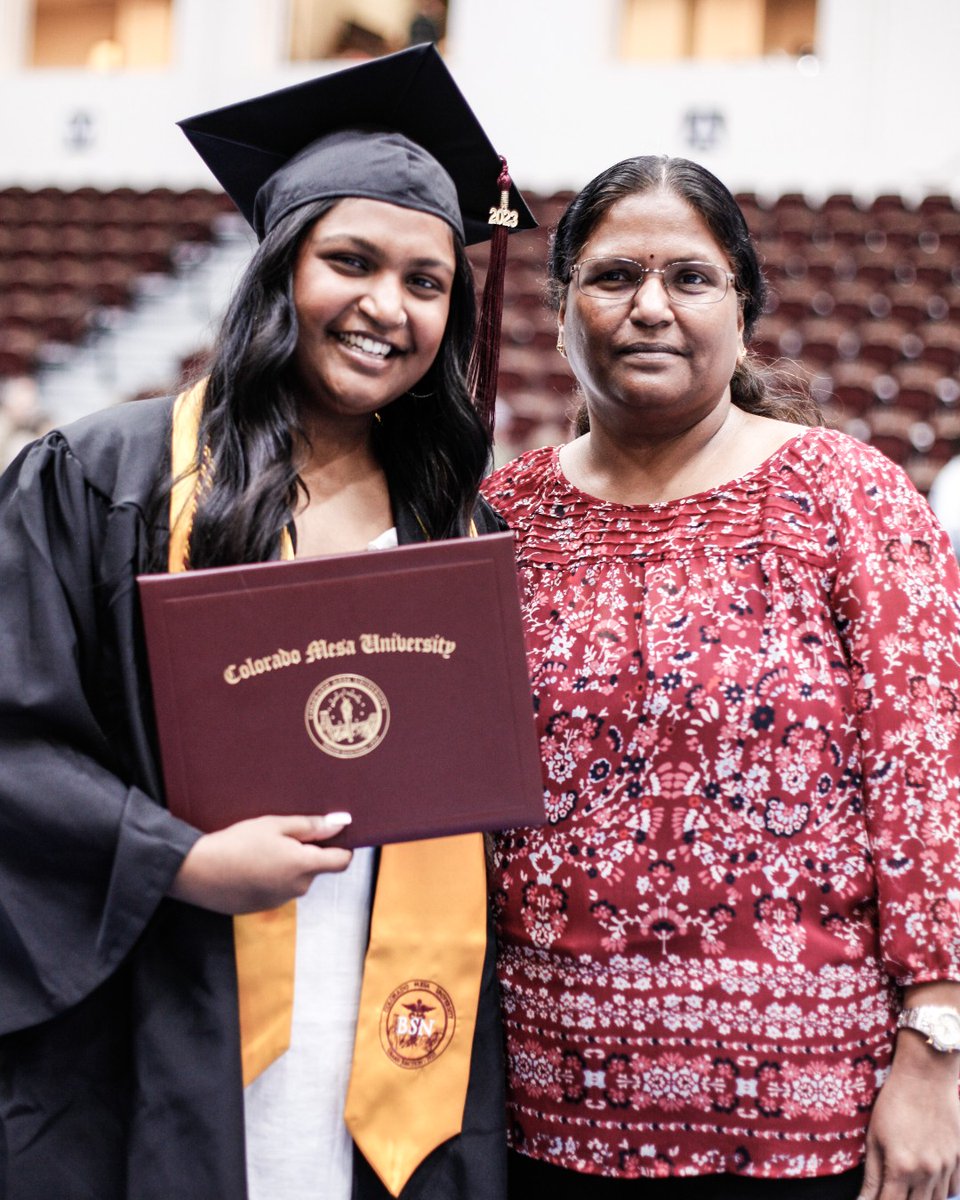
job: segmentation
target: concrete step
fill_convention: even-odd
[[[38,375],[41,405],[56,425],[147,392],[169,389],[176,383],[184,357],[211,344],[219,320],[256,244],[245,224],[227,222],[208,254],[176,275],[145,277],[134,305],[128,310],[115,310],[102,314],[101,330],[82,347],[64,347],[50,356]]]

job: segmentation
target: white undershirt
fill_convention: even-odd
[[[929,493],[929,503],[934,512],[951,537],[955,553],[960,557],[960,455],[950,460],[941,470],[934,480]]]
[[[249,1200],[349,1200],[352,1189],[352,1141],[343,1121],[368,930],[374,858],[373,849],[355,850],[350,866],[343,873],[318,875],[305,896],[298,901],[294,996],[290,1048],[244,1090]],[[396,529],[390,529],[370,544],[370,550],[397,546]]]

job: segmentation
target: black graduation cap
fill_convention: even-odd
[[[488,224],[490,212],[500,204],[501,160],[433,45],[422,45],[181,121],[180,127],[261,239],[284,214],[312,200],[348,195],[377,199],[441,216],[462,232],[467,244],[488,239],[495,227]],[[537,223],[511,182],[507,207],[517,212],[516,229],[532,229]]]

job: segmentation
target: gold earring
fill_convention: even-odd
[[[558,333],[556,348],[560,355],[566,358],[566,354],[564,345],[563,332],[561,328]]]

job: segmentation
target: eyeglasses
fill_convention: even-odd
[[[610,257],[599,257],[584,260],[573,267],[578,289],[582,294],[592,298],[617,301],[631,300],[648,275],[661,275],[664,288],[671,301],[683,305],[699,305],[716,303],[723,299],[735,275],[711,263],[684,261],[671,263],[661,269],[647,268],[631,259]]]

